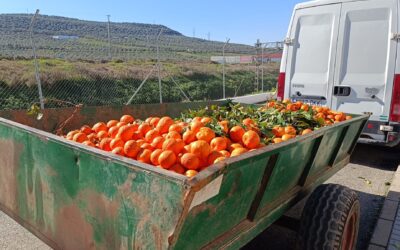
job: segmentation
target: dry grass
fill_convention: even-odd
[[[111,78],[116,79],[144,79],[155,63],[151,61],[139,61],[96,63],[92,62],[78,61],[69,61],[58,59],[39,59],[40,75],[43,84],[51,84],[60,80],[89,77],[93,79]],[[19,84],[23,83],[29,85],[35,84],[34,65],[33,60],[14,60],[2,59],[0,62],[0,81],[4,82],[9,85]],[[189,76],[193,74],[221,75],[223,66],[209,62],[163,62],[162,65],[163,68],[161,74],[163,78],[169,75],[180,75]],[[237,71],[250,71],[254,72],[256,66],[252,65],[226,65],[226,74]],[[277,72],[279,68],[279,64],[264,64],[264,70],[265,74],[271,73],[272,74]]]

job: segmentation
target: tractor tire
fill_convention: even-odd
[[[352,250],[356,247],[359,226],[360,214],[360,205],[357,194],[352,190],[343,186],[335,184],[324,184],[317,187],[309,197],[303,210],[300,222],[300,226],[297,237],[296,246],[296,250],[319,250],[323,249],[328,250],[334,249],[341,250]]]

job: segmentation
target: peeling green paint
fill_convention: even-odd
[[[361,116],[344,123],[322,129],[289,142],[267,147],[236,158],[229,158],[227,166],[216,164],[191,180],[154,167],[70,142],[56,136],[0,118],[0,201],[0,207],[20,222],[32,225],[31,230],[54,248],[67,249],[195,249],[203,247],[216,248],[225,247],[235,249],[245,244],[277,219],[301,197],[305,195],[321,182],[344,166],[363,126],[368,117]],[[198,104],[153,106],[147,108],[143,105],[123,107],[84,107],[79,114],[80,123],[90,123],[93,119],[108,120],[123,112],[131,111],[136,114],[148,110],[171,115]],[[62,119],[58,115],[61,110],[46,110],[45,114],[49,117],[45,125],[39,125],[18,113],[7,112],[7,117],[33,125],[37,128],[55,128]],[[218,178],[222,178],[221,186],[213,186],[215,193],[195,206],[190,205],[197,192],[203,192]]]

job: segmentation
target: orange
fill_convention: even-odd
[[[272,130],[273,134],[277,137],[281,137],[285,134],[285,130],[284,128],[279,126],[275,126]]]
[[[143,123],[139,125],[138,129],[139,133],[140,131],[142,135],[146,135],[146,133],[152,129],[151,125],[147,123]]]
[[[207,161],[208,165],[212,165],[215,161],[218,158],[223,157],[223,154],[221,152],[217,151],[213,151],[209,154],[208,159]]]
[[[192,121],[190,125],[190,130],[194,132],[195,133],[197,133],[201,127],[204,127],[204,124],[200,121]]]
[[[188,145],[185,145],[183,151],[182,149],[182,153],[189,153],[191,149],[191,145],[190,144],[186,144]]]
[[[128,124],[127,122],[119,122],[115,125],[118,127],[121,127]]]
[[[152,151],[148,149],[141,149],[138,153],[137,155],[137,159],[139,162],[146,163],[150,163],[150,158]]]
[[[260,139],[259,135],[255,132],[251,130],[245,132],[242,138],[243,144],[249,149],[254,149],[258,147],[260,143]]]
[[[121,156],[125,156],[124,153],[124,151],[122,147],[118,147],[114,148],[111,152],[113,153]]]
[[[111,150],[112,150],[118,147],[124,147],[124,143],[125,144],[123,140],[119,138],[114,138],[116,139],[112,139],[110,143],[110,146]]]
[[[171,117],[165,116],[160,119],[156,127],[159,130],[160,134],[163,134],[168,132],[170,126],[174,124],[174,122]]]
[[[91,127],[87,126],[89,125],[85,125],[83,126],[82,126],[80,130],[81,132],[86,134],[87,135],[88,135],[93,132],[92,131]]]
[[[197,140],[199,141],[192,142],[190,147],[191,153],[192,153],[198,156],[200,160],[202,160],[206,161],[207,158],[211,151],[211,147],[210,146],[207,142],[202,140]]]
[[[200,120],[201,122],[202,123],[205,125],[211,122],[213,120],[209,117],[204,117]]]
[[[215,132],[211,129],[207,127],[202,127],[198,130],[200,131],[196,133],[196,138],[199,140],[203,140],[207,142],[208,144],[214,137],[215,139]]]
[[[141,149],[137,142],[133,140],[130,140],[126,142],[124,146],[124,152],[127,157],[134,158],[136,157],[138,153]]]
[[[295,135],[288,134],[284,134],[282,137],[282,141],[286,141],[295,137]]]
[[[213,163],[215,164],[216,163],[222,161],[226,159],[226,157],[222,156],[223,157],[219,157],[216,159],[215,160]]]
[[[107,125],[103,122],[99,122],[95,124],[92,128],[92,130],[96,132],[97,133],[103,130],[106,131],[108,131],[108,129]]]
[[[275,106],[275,102],[273,101],[271,101],[267,103],[267,107],[269,108],[273,108]]]
[[[185,172],[185,168],[180,165],[180,164],[177,163],[175,164],[168,169],[169,170],[175,172],[179,174],[184,174]]]
[[[149,143],[146,142],[144,143],[139,147],[142,148],[148,149],[153,151],[154,149],[154,147]]]
[[[352,116],[346,116],[345,119],[348,120],[352,119]]]
[[[235,143],[231,144],[228,148],[228,149],[231,153],[234,149],[239,148],[243,148],[243,145],[239,143]]]
[[[111,127],[108,131],[108,136],[113,137],[111,138],[115,138],[119,130],[119,127],[115,126]],[[106,132],[104,131],[101,131],[98,133],[102,132]]]
[[[304,135],[312,132],[312,130],[310,129],[306,129],[302,131],[301,135]]]
[[[151,153],[150,160],[152,164],[156,166],[159,165],[158,159],[160,155],[163,151],[161,149],[157,149],[155,150]]]
[[[116,138],[120,138],[125,142],[132,139],[132,137],[134,133],[135,132],[133,127],[131,126],[133,125],[122,125],[124,126],[120,127],[116,136]]]
[[[256,127],[256,123],[250,118],[246,118],[242,121],[243,125],[245,125],[247,129],[249,129],[253,127]]]
[[[95,133],[92,133],[87,136],[87,137],[89,141],[94,142],[96,141],[98,137],[97,136]],[[102,131],[99,133],[103,132],[105,131]]]
[[[292,126],[288,125],[290,126],[286,126],[284,130],[285,130],[285,134],[296,135],[296,129]]]
[[[71,140],[73,139],[73,137],[75,134],[81,132],[78,130],[75,130],[68,132],[66,136],[66,139]]]
[[[145,142],[146,144],[146,141],[142,139],[138,139],[140,140],[136,140],[136,141],[140,148]]]
[[[165,169],[169,169],[170,167],[176,163],[176,156],[174,152],[170,150],[165,150],[167,151],[163,151],[159,156],[158,161],[160,166]]]
[[[309,109],[309,106],[306,104],[302,104],[304,105],[301,105],[300,109],[306,111],[310,110]]]
[[[230,153],[229,152],[225,150],[221,150],[220,152],[223,156],[227,158],[230,157]]]
[[[174,131],[180,134],[183,132],[183,126],[179,124],[174,124],[170,126],[168,131],[170,132]]]
[[[181,135],[177,132],[175,131],[172,131],[168,132],[168,133],[166,137],[166,139],[174,138],[175,139],[181,139]]]
[[[133,123],[134,121],[134,117],[130,115],[124,115],[120,118],[120,122]]]
[[[187,170],[185,173],[186,176],[190,178],[193,177],[199,173],[195,170]]]
[[[97,133],[96,137],[99,139],[102,139],[108,137],[108,133],[105,131],[99,131],[101,132]]]
[[[342,115],[344,114],[337,114],[339,115],[335,115],[335,121],[340,121],[345,120],[342,118],[346,118]]]
[[[143,138],[143,136],[141,132],[137,131],[135,131],[132,136],[132,140],[138,140]]]
[[[110,127],[116,126],[119,121],[115,120],[111,120],[107,122],[106,126],[109,128],[112,128]]]
[[[195,117],[192,119],[192,123],[193,121],[197,122],[201,122],[202,117]]]
[[[194,131],[188,130],[185,133],[184,131],[182,138],[185,143],[188,144],[196,140],[196,133]]]
[[[145,122],[150,124],[151,120],[153,117],[149,117],[145,119]]]
[[[282,138],[274,138],[273,141],[273,143],[279,143],[283,142]]]
[[[317,118],[325,119],[326,116],[322,113],[317,113],[315,116],[315,118],[319,119]]]
[[[198,169],[200,165],[200,161],[197,155],[196,155],[192,153],[186,153],[181,157],[180,162],[182,165],[183,166],[188,169],[194,169],[192,170]]]
[[[210,145],[212,150],[216,150],[218,151],[225,150],[227,147],[227,140],[225,138],[221,137],[216,137],[211,140]]]
[[[182,151],[185,145],[183,141],[182,140],[170,139],[166,139],[163,144],[162,146],[162,150],[164,151],[166,150],[170,150],[174,152],[177,155]]]
[[[158,130],[152,129],[153,130],[149,130],[145,135],[145,137],[144,137],[147,142],[151,143],[155,138],[159,136],[159,134]]]
[[[111,138],[104,138],[100,141],[99,146],[99,148],[106,151],[111,151],[110,144],[112,140]]]
[[[95,144],[92,142],[88,140],[86,142],[85,140],[82,144],[92,147],[95,147]]]
[[[218,122],[222,129],[224,133],[228,133],[229,131],[229,122],[225,120]]]
[[[156,127],[160,119],[159,117],[153,117],[150,121],[150,125],[153,125],[151,126]]]
[[[85,133],[79,132],[75,134],[72,139],[73,139],[73,141],[81,143],[87,140],[88,140],[87,135]]]
[[[237,148],[233,150],[231,154],[231,157],[237,156],[242,154],[248,152],[248,150],[244,148]]]
[[[245,131],[242,127],[238,126],[234,126],[234,128],[233,126],[229,132],[230,139],[234,142],[240,142],[242,141],[242,137],[245,132]]]
[[[154,138],[151,144],[154,148],[161,149],[162,147],[162,145],[165,140],[166,139],[161,136],[158,136]]]

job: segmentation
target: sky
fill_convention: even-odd
[[[230,43],[254,44],[258,38],[262,42],[282,41],[285,37],[294,5],[305,0],[249,0],[245,1],[231,0],[200,0],[194,1],[172,0],[124,0],[69,0],[65,1],[49,0],[10,0],[0,2],[0,13],[32,13],[39,8],[41,14],[62,16],[97,21],[106,21],[109,13],[112,22],[134,22],[156,24],[161,24],[173,29],[187,36],[207,39],[209,32],[211,40],[222,41],[230,37]]]

